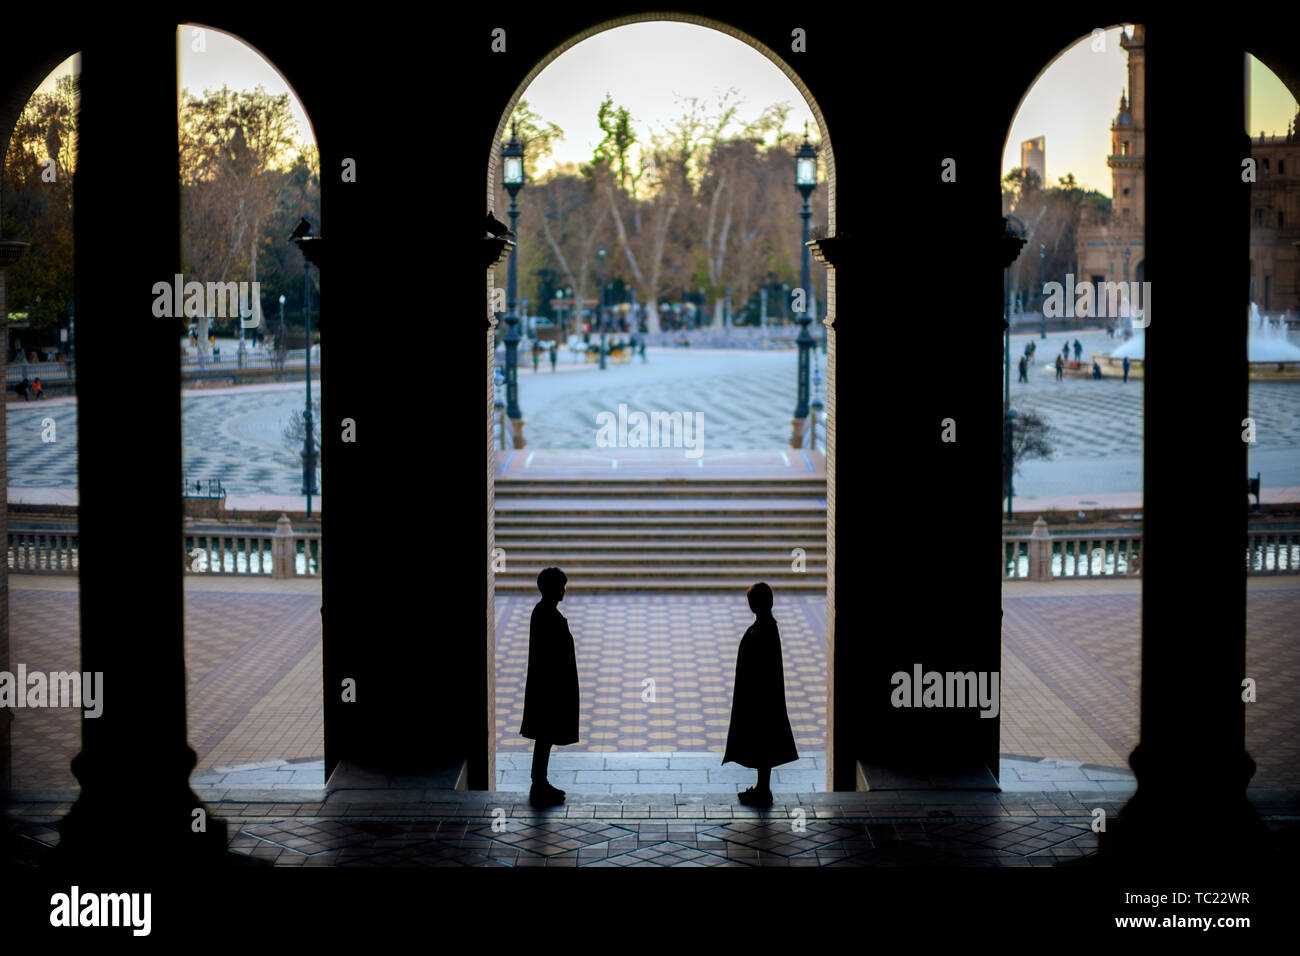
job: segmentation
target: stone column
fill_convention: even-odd
[[[1196,40],[1196,26],[1171,16],[1148,25],[1146,91],[1150,115],[1162,118],[1146,132],[1150,167],[1162,171],[1147,183],[1146,269],[1160,307],[1147,310],[1145,403],[1144,508],[1142,580],[1140,743],[1129,758],[1139,789],[1102,837],[1101,858],[1125,865],[1150,861],[1164,865],[1223,864],[1252,855],[1264,830],[1245,793],[1256,766],[1245,750],[1243,680],[1246,676],[1246,450],[1240,424],[1248,409],[1245,314],[1248,308],[1245,268],[1249,251],[1250,189],[1237,172],[1251,148],[1238,111],[1204,109],[1205,102],[1243,102],[1243,45],[1229,41],[1208,49]],[[1214,336],[1214,374],[1188,378],[1188,371],[1205,366],[1204,339],[1179,320],[1190,315],[1224,316],[1222,335]],[[1209,272],[1188,271],[1187,196],[1197,194],[1196,260],[1222,266]],[[1197,150],[1186,150],[1184,130],[1197,128]],[[1196,556],[1195,582],[1189,581],[1185,561]]]
[[[183,529],[180,378],[174,335],[182,318],[156,318],[149,307],[152,286],[179,273],[179,197],[176,182],[177,104],[176,26],[174,20],[131,18],[101,24],[83,47],[78,164],[75,181],[75,299],[78,310],[78,426],[81,670],[101,675],[102,714],[82,720],[82,748],[71,764],[82,791],[60,826],[61,840],[50,862],[79,874],[90,868],[156,867],[158,872],[228,860],[225,823],[207,811],[187,783],[198,757],[187,743],[183,568],[174,558]],[[125,333],[131,335],[133,361],[151,376],[148,422],[127,420],[121,412],[121,368],[113,361]],[[140,555],[129,563],[120,559],[120,538],[128,519]],[[123,126],[122,90],[131,90],[131,123]],[[123,217],[123,190],[131,192],[131,213]]]
[[[1051,581],[1052,549],[1052,539],[1045,520],[1041,515],[1035,520],[1028,548],[1028,580]]]
[[[7,462],[6,397],[4,391],[0,391],[0,541],[4,546],[5,559],[0,561],[0,671],[13,671],[10,665],[9,626],[9,608],[7,544]],[[15,262],[27,247],[26,243],[0,240],[0,386],[5,385],[7,362],[7,333],[6,268]],[[11,787],[12,769],[11,728],[14,714],[8,707],[0,710],[0,791]]]
[[[277,521],[272,543],[273,578],[291,578],[295,576],[295,550],[292,525],[287,515],[282,514]]]

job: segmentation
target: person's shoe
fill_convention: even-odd
[[[530,804],[535,808],[541,808],[555,806],[564,802],[564,794],[549,786],[533,785],[530,791]]]
[[[566,791],[558,788],[550,784],[549,781],[545,781],[544,787],[553,794],[556,795],[562,799],[566,796]]]
[[[745,805],[760,808],[765,808],[770,807],[773,802],[773,796],[770,789],[760,791],[756,787],[752,787],[738,794],[738,798],[739,802]]]

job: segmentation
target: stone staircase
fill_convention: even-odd
[[[497,592],[536,595],[536,575],[545,566],[560,566],[568,576],[570,589],[587,593],[739,593],[760,579],[785,592],[819,592],[826,588],[825,476],[794,472],[777,476],[575,476],[498,474],[496,481],[496,546],[505,551],[506,569],[495,574]],[[794,548],[804,549],[804,572],[792,570]]]

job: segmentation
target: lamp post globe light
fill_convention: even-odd
[[[598,323],[600,335],[600,351],[599,366],[601,370],[606,370],[606,338],[605,315],[605,272],[606,248],[602,243],[597,251],[600,259],[601,276],[600,285],[600,299]]]
[[[810,295],[810,251],[808,247],[809,221],[811,217],[810,198],[816,187],[817,153],[809,141],[805,130],[805,140],[795,155],[795,187],[802,195],[801,288],[803,292],[803,307],[798,316],[800,331],[796,340],[798,347],[798,395],[792,421],[791,447],[798,448],[802,446],[803,430],[810,412],[809,399],[809,377],[810,355],[814,342],[809,330],[811,319],[808,302]]]
[[[506,413],[511,423],[515,448],[524,448],[522,415],[518,402],[517,353],[520,336],[518,328],[519,319],[516,308],[518,260],[517,229],[518,215],[517,196],[524,183],[524,147],[517,137],[517,123],[512,123],[511,139],[501,146],[503,185],[512,200],[509,211],[511,231],[516,235],[516,243],[511,251],[508,272],[506,331],[503,341],[505,347]]]

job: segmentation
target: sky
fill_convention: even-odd
[[[787,128],[798,133],[806,120],[817,137],[810,109],[789,79],[766,57],[732,37],[692,24],[657,22],[626,26],[598,34],[570,48],[540,73],[523,95],[534,112],[565,130],[551,160],[528,173],[539,177],[556,163],[588,161],[603,135],[596,124],[596,111],[606,92],[630,111],[639,139],[670,126],[683,112],[673,94],[699,97],[708,109],[727,88],[737,87],[741,118],[751,120],[772,103],[787,102],[792,108]],[[1003,158],[1003,174],[1019,164],[1021,141],[1046,136],[1046,172],[1049,185],[1071,171],[1082,186],[1111,195],[1111,177],[1105,161],[1110,149],[1110,126],[1127,83],[1127,57],[1118,42],[1120,27],[1105,31],[1105,51],[1094,51],[1091,37],[1084,37],[1047,66],[1021,103],[1011,127]],[[315,140],[298,98],[263,56],[230,35],[204,27],[200,52],[194,27],[185,26],[179,36],[181,85],[196,94],[207,88],[251,89],[260,84],[273,94],[289,91],[292,112],[304,143]],[[1272,72],[1252,56],[1250,133],[1284,134],[1297,109],[1296,101]],[[39,89],[52,90],[57,77],[73,72],[76,56],[56,68]]]
[[[734,86],[738,90],[739,118],[747,122],[757,118],[766,107],[783,101],[793,107],[785,128],[801,134],[806,120],[814,142],[819,136],[812,114],[800,92],[772,61],[739,40],[705,27],[675,22],[651,22],[620,27],[590,37],[561,54],[539,74],[522,95],[533,112],[562,128],[566,136],[555,145],[553,157],[528,173],[537,178],[558,164],[590,161],[595,148],[604,137],[596,122],[598,108],[608,91],[617,106],[628,108],[639,141],[647,141],[650,133],[669,129],[685,111],[673,96],[698,97],[706,113],[715,112],[717,98]]]
[[[1045,160],[1047,185],[1056,185],[1059,179],[1072,172],[1083,189],[1095,189],[1109,197],[1112,191],[1111,172],[1105,161],[1111,150],[1111,125],[1117,113],[1121,94],[1128,86],[1127,55],[1119,44],[1120,27],[1104,32],[1104,50],[1094,50],[1091,36],[1082,38],[1046,67],[1023,100],[1013,121],[1003,156],[1003,175],[1020,165],[1020,143],[1038,136],[1046,136]],[[1297,103],[1273,72],[1251,56],[1251,117],[1246,126],[1254,137],[1261,133],[1284,135],[1297,110]]]
[[[260,84],[271,94],[289,93],[291,114],[298,127],[296,141],[300,144],[315,144],[314,133],[297,95],[266,58],[234,36],[209,28],[182,26],[177,40],[180,57],[180,86],[197,96],[207,89],[220,89],[223,85],[235,89],[253,90]],[[40,86],[37,91],[52,91],[58,77],[80,70],[79,57],[74,56],[60,64]]]

